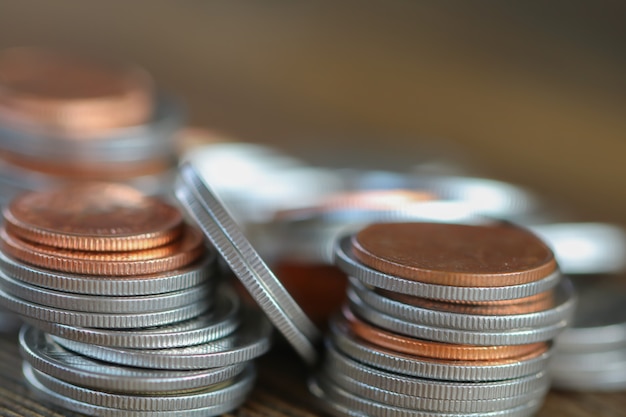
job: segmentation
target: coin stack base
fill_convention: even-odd
[[[217,415],[235,409],[245,400],[255,381],[255,369],[251,361],[269,349],[271,327],[264,317],[240,309],[239,298],[230,290],[216,285],[215,253],[206,249],[200,232],[183,223],[182,215],[173,206],[118,184],[92,183],[45,192],[26,194],[14,200],[3,212],[5,224],[0,231],[0,300],[4,306],[20,315],[27,324],[21,330],[19,339],[25,378],[34,392],[48,402],[82,413],[101,416],[196,416]]]
[[[310,390],[332,414],[339,416],[431,416],[436,415],[529,416],[538,410],[550,385],[546,367],[552,352],[551,342],[565,327],[573,311],[575,299],[570,282],[561,279],[551,251],[536,237],[523,229],[501,224],[475,226],[425,223],[375,224],[336,242],[335,262],[349,277],[347,300],[340,312],[331,321],[324,366],[309,382]]]

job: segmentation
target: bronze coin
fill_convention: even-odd
[[[517,285],[543,279],[557,268],[556,262],[552,252],[539,238],[527,230],[507,224],[501,224],[478,226],[432,223],[385,223],[369,225],[352,237],[352,245],[354,256],[362,263],[376,270],[403,278],[432,284],[467,287],[489,287]]]
[[[85,275],[108,276],[127,276],[156,274],[181,268],[199,259],[206,252],[203,243],[203,235],[196,229],[189,226],[184,229],[182,238],[164,249],[158,248],[145,251],[110,252],[94,252],[74,251],[49,247],[30,243],[15,237],[8,233],[5,228],[0,228],[0,248],[4,253],[21,262],[55,271],[59,271]]]
[[[544,342],[521,345],[489,346],[483,346],[451,344],[414,338],[390,332],[369,324],[355,316],[345,305],[342,309],[343,318],[352,333],[361,338],[375,345],[398,352],[416,356],[445,360],[456,360],[471,361],[478,360],[487,361],[509,359],[530,354],[547,346]]]
[[[530,296],[518,299],[467,303],[449,302],[438,300],[434,300],[398,293],[383,289],[376,289],[375,292],[389,299],[405,304],[427,309],[461,314],[482,315],[494,316],[495,315],[512,315],[527,314],[547,310],[554,307],[554,292],[550,290]]]
[[[151,77],[143,70],[133,66],[107,61],[83,54],[51,49],[28,47],[19,47],[0,51],[0,113],[6,121],[26,125],[33,124],[64,133],[80,139],[111,129],[141,124],[148,120],[152,112],[153,90]]]
[[[549,347],[548,343],[543,343],[535,350],[522,355],[509,358],[499,359],[476,360],[441,359],[429,357],[422,357],[412,354],[408,354],[385,348],[370,342],[354,333],[350,328],[346,320],[340,317],[335,317],[332,325],[337,328],[340,332],[352,338],[358,339],[360,344],[370,349],[393,356],[401,357],[410,360],[418,359],[421,361],[459,366],[490,366],[503,365],[526,361],[538,357],[548,351]]]
[[[86,251],[125,251],[140,250],[158,247],[173,241],[179,237],[182,229],[182,215],[178,209],[154,197],[149,197],[130,187],[119,184],[107,183],[83,183],[49,191],[32,192],[16,197],[3,212],[7,230],[19,238],[39,244],[59,248]]]

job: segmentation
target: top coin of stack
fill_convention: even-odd
[[[340,240],[336,248],[336,264],[351,277],[347,301],[341,312],[331,323],[331,336],[327,343],[329,355],[322,371],[310,385],[314,394],[323,399],[331,412],[340,416],[353,415],[355,411],[374,416],[423,416],[433,412],[460,415],[476,413],[488,416],[523,416],[532,414],[539,406],[549,386],[545,367],[551,340],[564,329],[573,310],[575,300],[569,282],[562,281],[553,255],[549,248],[530,232],[507,224],[496,224],[476,226],[426,223],[372,224],[352,236]]]
[[[152,193],[155,186],[145,178],[152,176],[162,176],[172,165],[174,151],[172,137],[181,124],[181,111],[171,99],[156,90],[149,74],[139,67],[97,58],[90,55],[33,47],[21,47],[0,51],[0,179],[5,190],[4,199],[23,191],[48,188],[66,180],[74,178],[109,181],[130,181],[144,191]]]

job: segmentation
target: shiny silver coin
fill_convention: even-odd
[[[309,382],[309,389],[321,402],[331,414],[342,417],[354,417],[366,415],[373,417],[506,417],[527,417],[533,415],[540,407],[542,403],[542,398],[533,399],[517,407],[505,410],[475,413],[467,412],[444,413],[411,409],[391,406],[367,399],[351,394],[328,381],[311,378]]]
[[[416,397],[455,401],[466,401],[489,400],[520,396],[547,386],[548,382],[547,372],[541,372],[520,378],[490,382],[449,382],[431,379],[404,376],[380,370],[360,363],[347,357],[336,349],[332,343],[327,342],[326,357],[323,370],[331,379],[341,386],[340,379],[346,377],[360,383],[386,391]],[[350,390],[346,385],[344,389]]]
[[[410,322],[429,326],[465,330],[485,331],[519,329],[545,326],[570,319],[576,304],[576,299],[571,283],[565,280],[556,288],[554,296],[554,306],[549,309],[532,313],[509,315],[480,315],[456,313],[434,310],[401,303],[378,294],[372,289],[363,284],[355,278],[350,276],[349,280],[352,291],[366,304],[374,309],[393,317]]]
[[[217,340],[232,334],[240,325],[239,314],[239,301],[236,295],[230,291],[221,291],[214,310],[211,310],[191,319],[169,325],[154,327],[143,329],[117,330],[77,327],[31,319],[25,319],[29,324],[52,335],[88,344],[103,346],[142,349],[159,349],[197,345]]]
[[[0,270],[0,287],[7,293],[17,298],[43,306],[79,312],[117,314],[151,313],[179,308],[198,302],[202,300],[210,306],[209,300],[211,300],[212,286],[208,283],[174,292],[147,296],[102,296],[66,293],[34,286],[12,279]]]
[[[549,385],[546,379],[543,386],[531,391],[525,392],[517,396],[486,399],[457,400],[449,399],[435,399],[403,394],[378,388],[355,380],[345,375],[337,373],[329,374],[321,373],[316,376],[318,381],[328,381],[347,392],[356,396],[386,405],[408,409],[447,413],[480,413],[511,409],[543,396],[547,393]]]
[[[136,411],[96,406],[91,404],[75,400],[57,393],[49,389],[39,382],[34,375],[32,369],[28,367],[24,369],[24,375],[27,382],[36,395],[40,397],[44,400],[61,407],[81,413],[102,417],[199,417],[216,416],[234,410],[244,403],[246,397],[245,395],[230,401],[211,405],[197,409],[165,411]]]
[[[108,364],[75,354],[63,348],[41,333],[29,327],[24,327],[20,333],[19,339],[21,355],[33,368],[60,380],[76,385],[102,391],[124,393],[152,393],[191,390],[195,390],[232,379],[243,371],[245,364],[236,364],[220,368],[195,371],[176,371],[156,370],[117,366]]]
[[[70,384],[33,369],[28,363],[24,363],[25,372],[32,372],[33,376],[44,386],[54,392],[77,401],[103,407],[135,411],[170,411],[202,408],[216,404],[228,402],[247,396],[253,386],[256,375],[253,364],[249,364],[243,372],[227,382],[206,387],[198,391],[179,393],[170,393],[166,395],[134,395],[109,393],[90,389]]]
[[[601,274],[616,273],[622,271],[626,268],[626,234],[622,228],[615,225],[599,223],[556,223],[554,224],[530,225],[529,229],[543,239],[553,250],[561,271],[565,274]]]
[[[109,130],[106,135],[94,140],[76,142],[76,138],[70,138],[59,135],[51,135],[48,131],[44,134],[31,132],[21,129],[13,129],[5,124],[0,125],[1,148],[14,154],[35,159],[51,159],[57,161],[72,161],[121,163],[138,162],[171,156],[174,150],[171,139],[182,123],[182,110],[180,105],[172,98],[160,92],[157,96],[156,107],[151,119],[145,124]]]
[[[395,352],[375,346],[353,336],[346,331],[338,328],[336,323],[331,321],[330,326],[331,334],[330,339],[338,351],[355,360],[372,367],[402,375],[424,378],[451,381],[495,381],[518,378],[536,374],[545,368],[551,355],[551,351],[545,351],[522,358],[485,363],[478,361],[436,361]]]
[[[579,300],[573,319],[571,327],[561,334],[557,341],[557,352],[577,353],[592,352],[599,352],[611,350],[618,350],[626,348],[626,282],[622,275],[615,276],[589,276],[571,277],[577,291]]]
[[[101,296],[142,296],[167,293],[181,290],[202,284],[215,277],[214,266],[216,255],[214,251],[209,251],[207,256],[198,262],[186,268],[162,274],[120,278],[116,277],[76,275],[63,273],[56,273],[17,262],[0,252],[0,269],[11,278],[32,285],[68,293],[85,294]]]
[[[557,271],[540,280],[524,284],[501,287],[461,287],[429,284],[401,278],[383,273],[361,264],[351,253],[351,238],[347,236],[337,241],[335,248],[335,264],[348,275],[356,278],[365,284],[399,293],[439,300],[477,302],[516,299],[526,297],[550,290],[560,282],[561,274]]]
[[[485,346],[527,344],[552,340],[567,327],[567,320],[541,327],[517,329],[506,331],[479,331],[461,330],[427,326],[398,319],[373,309],[362,302],[354,292],[348,290],[349,308],[358,316],[375,325],[393,332],[417,338],[448,343],[480,345]]]
[[[25,317],[47,322],[59,323],[71,326],[100,328],[117,329],[130,328],[134,329],[165,325],[182,321],[198,316],[208,309],[209,305],[203,302],[198,302],[178,308],[165,311],[139,314],[123,314],[89,313],[58,309],[44,306],[28,302],[12,296],[0,288],[0,303],[10,310]]]
[[[281,332],[305,361],[311,365],[317,361],[316,344],[322,339],[319,331],[289,294],[253,248],[224,208],[207,187],[191,165],[185,163],[180,169],[180,174],[176,186],[176,196],[196,221],[209,239],[272,322]]]
[[[190,369],[205,369],[226,366],[251,360],[263,354],[269,350],[272,327],[262,314],[247,312],[242,318],[242,327],[232,335],[209,343],[186,347],[150,350],[114,348],[87,344],[51,336],[56,343],[69,350],[91,358],[101,360],[110,363],[152,369],[173,369],[177,370]]]

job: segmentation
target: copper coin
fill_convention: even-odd
[[[372,343],[353,332],[345,319],[340,317],[336,317],[333,321],[332,326],[336,327],[339,331],[345,334],[349,337],[358,339],[360,344],[374,350],[393,356],[402,357],[411,360],[417,359],[421,361],[452,365],[453,366],[491,366],[504,365],[513,363],[522,362],[538,357],[548,351],[549,347],[548,343],[539,343],[537,349],[531,352],[509,358],[497,359],[475,360],[442,359],[430,357],[422,357],[412,354],[403,353],[395,350],[388,349]]]
[[[57,50],[28,47],[20,47],[0,51],[0,115],[9,123],[30,125],[34,124],[82,139],[110,129],[141,124],[148,120],[152,112],[153,92],[151,77],[140,68],[119,63],[109,62],[89,56]]]
[[[52,247],[85,251],[126,251],[147,249],[161,246],[173,241],[179,237],[182,229],[182,215],[178,209],[154,197],[149,197],[130,187],[119,184],[105,183],[86,183],[68,186],[57,190],[26,193],[14,199],[3,212],[7,230],[21,239]]]
[[[154,274],[175,270],[190,264],[202,256],[205,251],[202,234],[194,228],[186,227],[181,239],[170,245],[164,250],[158,248],[145,251],[111,252],[86,252],[57,249],[40,245],[32,244],[10,235],[5,228],[0,228],[0,249],[6,254],[21,262],[55,271],[59,271],[85,275],[128,276]],[[149,252],[148,256],[142,252]]]
[[[383,289],[376,289],[375,292],[387,298],[405,304],[427,309],[461,314],[484,315],[513,315],[533,313],[550,309],[554,306],[554,295],[553,291],[547,291],[523,298],[510,300],[501,300],[476,303],[463,303],[434,300],[398,293]]]
[[[467,287],[489,287],[518,285],[542,279],[558,268],[552,251],[537,237],[527,230],[507,224],[476,226],[434,223],[386,223],[369,225],[351,238],[354,256],[365,265],[385,273],[407,279],[434,284]]]
[[[451,344],[431,341],[409,337],[389,332],[369,324],[355,316],[345,305],[341,312],[351,332],[360,338],[374,344],[394,351],[416,356],[447,360],[462,360],[469,361],[480,360],[487,361],[509,359],[530,354],[547,346],[545,342],[522,345],[494,346],[483,346]]]

